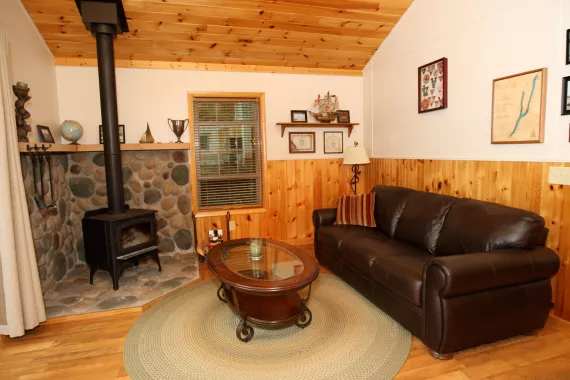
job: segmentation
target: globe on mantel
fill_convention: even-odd
[[[65,120],[61,125],[61,134],[63,138],[71,142],[70,144],[78,144],[77,142],[83,135],[83,129],[81,125],[77,121],[71,120]]]

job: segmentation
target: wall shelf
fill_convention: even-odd
[[[28,153],[27,146],[39,145],[37,146],[46,145],[51,145],[48,152],[70,153],[83,152],[103,152],[103,144],[80,144],[76,145],[66,144],[53,144],[37,142],[19,142],[19,149],[21,153]],[[130,144],[120,144],[121,151],[144,151],[167,150],[190,150],[190,143],[156,143],[150,144],[132,143]]]
[[[276,124],[281,126],[281,137],[284,137],[285,129],[289,127],[298,128],[325,128],[329,129],[334,128],[348,128],[348,137],[350,137],[354,126],[359,125],[359,123],[307,123],[285,122],[281,122]]]

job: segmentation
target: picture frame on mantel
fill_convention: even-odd
[[[126,141],[125,130],[125,126],[123,125],[118,125],[119,140],[120,144],[124,144]],[[100,144],[104,144],[103,130],[103,126],[101,125],[99,125],[99,140]]]
[[[495,79],[493,82],[491,144],[499,144],[543,143],[544,139],[545,111],[546,111],[547,68],[538,69]]]
[[[429,63],[418,68],[418,113],[423,113],[446,109],[448,105],[448,95],[447,91],[448,83],[448,59],[444,57]]]
[[[566,32],[566,65],[570,65],[570,30],[569,28]]]

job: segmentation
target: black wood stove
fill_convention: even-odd
[[[90,282],[93,283],[93,275],[97,269],[106,270],[112,275],[113,289],[117,290],[119,278],[125,266],[138,264],[139,257],[149,255],[157,262],[159,272],[161,269],[158,252],[155,210],[131,209],[125,204],[122,178],[121,157],[118,128],[118,119],[113,41],[117,34],[129,31],[121,0],[75,0],[84,23],[96,38],[100,96],[104,143],[105,168],[109,208],[90,211],[86,213],[82,222],[86,260],[90,267]]]

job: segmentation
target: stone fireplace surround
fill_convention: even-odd
[[[107,207],[104,162],[103,152],[86,152],[84,153],[56,154],[52,155],[52,172],[53,190],[57,209],[46,215],[42,215],[35,204],[33,197],[34,189],[32,166],[29,156],[21,155],[22,170],[43,294],[53,289],[60,280],[79,263],[85,261],[82,226],[81,222],[86,211]],[[157,219],[160,253],[167,253],[171,254],[193,252],[193,230],[191,214],[191,194],[189,180],[189,159],[187,150],[165,150],[161,151],[123,151],[121,155],[125,201],[131,207],[145,208],[157,210]],[[49,182],[47,169],[44,169],[44,191],[49,198]]]

